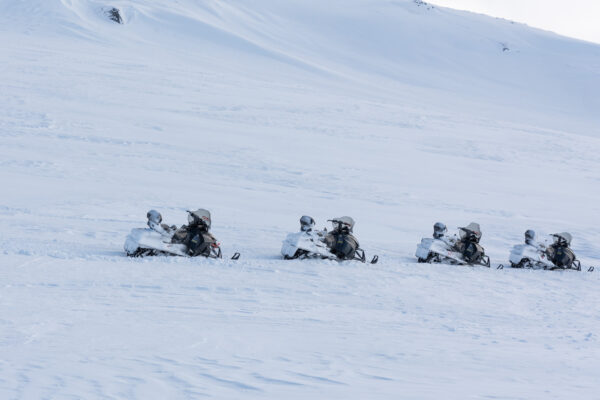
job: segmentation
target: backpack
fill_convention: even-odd
[[[575,259],[575,254],[567,247],[561,246],[556,247],[552,258],[552,262],[559,268],[571,268],[572,265]]]
[[[464,247],[462,254],[464,258],[467,263],[479,263],[484,255],[484,249],[478,243],[472,242],[467,242]]]
[[[211,247],[216,241],[214,237],[209,233],[202,229],[194,229],[188,236],[186,243],[188,250],[188,254],[193,257],[202,255],[208,257],[211,253]]]
[[[355,254],[358,247],[358,243],[356,239],[351,235],[346,233],[338,233],[334,235],[334,241],[331,248],[332,253],[336,255],[339,259],[347,260],[354,259]]]

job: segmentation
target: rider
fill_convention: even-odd
[[[211,245],[216,244],[216,239],[209,232],[211,225],[211,216],[209,211],[204,209],[200,209],[193,211],[188,211],[188,225],[184,225],[175,232],[172,239],[172,243],[180,243],[186,245],[188,253],[191,256],[203,255],[208,256],[211,252]]]
[[[457,239],[455,235],[449,236],[447,234],[447,228],[445,224],[441,222],[436,222],[433,227],[434,230],[433,234],[433,238],[445,242],[449,246],[453,247],[456,243]]]
[[[438,239],[442,239],[447,231],[447,229],[446,225],[440,222],[436,222],[433,227],[434,229],[433,238]]]
[[[568,232],[564,232],[551,235],[555,238],[555,239],[553,244],[549,246],[546,251],[550,260],[559,268],[571,268],[572,264],[576,259],[574,252],[570,249],[570,245],[572,240],[572,236]]]
[[[536,247],[537,243],[535,239],[536,239],[536,232],[530,229],[525,232],[525,243],[528,245]]]
[[[359,244],[357,240],[352,234],[353,229],[355,222],[351,217],[345,216],[331,220],[334,229],[325,236],[324,241],[332,253],[336,255],[339,259],[346,260],[354,259],[356,251],[359,247]]]
[[[535,248],[536,250],[541,251],[545,250],[545,246],[541,243],[537,242],[536,237],[536,232],[530,229],[525,232],[525,244],[526,244]]]
[[[300,218],[301,231],[304,232],[311,232],[315,226],[315,222],[313,218],[305,215]]]
[[[153,230],[165,236],[170,236],[175,229],[175,226],[171,227],[166,224],[162,224],[162,215],[158,211],[154,210],[147,211],[148,226]]]
[[[482,234],[479,224],[475,223],[470,223],[468,226],[459,228],[460,232],[460,240],[456,243],[455,247],[462,255],[465,260],[469,263],[478,262],[484,254],[484,249],[479,244]]]

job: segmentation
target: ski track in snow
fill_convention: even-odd
[[[233,1],[209,2],[179,1],[167,6],[144,0],[114,2],[123,11],[123,26],[104,20],[101,0],[33,0],[0,5],[0,161],[0,399],[105,399],[287,398],[534,399],[597,398],[600,361],[599,330],[600,234],[598,230],[600,161],[598,46],[564,38],[504,21],[438,8],[418,7],[413,1],[323,2],[257,0],[251,10]],[[183,224],[186,208],[208,208],[226,258],[240,250],[240,261],[166,258],[126,259],[121,247],[129,230],[144,226],[146,210],[158,209],[168,224]],[[320,228],[328,218],[351,214],[357,221],[356,234],[368,257],[379,254],[380,264],[281,261],[280,243],[304,213],[314,216]],[[482,242],[494,268],[463,268],[415,264],[415,246],[439,219],[451,229],[476,221],[483,227]],[[596,265],[596,272],[496,270],[529,227],[541,235],[565,230],[574,234],[573,248],[584,266]]]

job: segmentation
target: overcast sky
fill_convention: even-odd
[[[600,0],[427,0],[428,2],[442,6],[472,11],[508,19],[555,32],[564,35],[598,43],[600,43]]]

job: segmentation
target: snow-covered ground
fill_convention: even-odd
[[[531,227],[541,234],[567,230],[574,235],[573,248],[583,264],[600,266],[600,46],[561,37],[506,21],[399,0],[275,1],[154,1],[29,0],[0,2],[0,324],[0,399],[74,398],[228,398],[597,399],[600,371],[600,273],[469,269],[415,264],[415,246],[438,219],[453,228],[475,221],[483,227],[483,245],[495,265],[506,263],[510,248]],[[184,224],[186,208],[210,208],[214,230],[227,256],[240,250],[240,261],[162,258],[126,259],[121,248],[129,229],[144,226],[146,210],[156,208],[172,224]],[[368,255],[380,254],[379,265],[280,261],[279,248],[286,233],[297,229],[299,216],[311,214],[322,227],[331,216],[352,215],[357,221],[355,232]],[[119,6],[125,19],[122,25],[107,20],[103,10]]]

